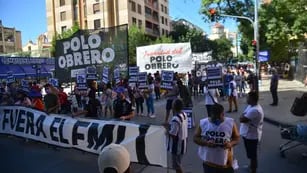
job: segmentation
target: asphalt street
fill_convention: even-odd
[[[97,155],[74,149],[57,148],[51,147],[46,144],[33,141],[26,142],[25,140],[14,136],[0,135],[0,172],[9,173],[65,173],[69,172],[80,173],[98,173],[97,160]],[[266,121],[264,125],[263,138],[260,145],[259,154],[259,173],[270,173],[274,172],[283,173],[305,173],[307,169],[307,158],[303,158],[301,154],[307,151],[307,147],[303,145],[285,152],[285,158],[281,157],[279,150],[279,146],[287,141],[280,137],[280,129],[278,121],[274,119],[276,112],[289,112],[288,107],[273,107],[267,106],[271,99],[268,91],[263,91],[261,97],[260,103],[265,104],[264,107],[267,118],[273,117],[274,122],[270,121]],[[183,157],[183,166],[186,173],[198,173],[202,172],[202,165],[201,161],[197,155],[197,145],[193,143],[192,138],[195,129],[189,129],[188,153]],[[152,119],[148,117],[135,117],[132,121],[143,123],[162,124],[165,112],[165,100],[155,101],[156,118]],[[243,167],[248,164],[242,140],[235,148],[235,156],[239,162],[239,169],[235,172],[242,173],[247,173],[247,169]],[[138,173],[175,172],[171,169],[163,168],[159,167],[143,165],[132,163],[133,173]],[[194,98],[194,104],[193,113],[196,123],[205,116],[206,112],[202,95]],[[291,105],[292,99],[295,95],[299,95],[297,89],[291,88],[285,92],[280,92],[281,101],[281,105],[289,101],[288,105]],[[245,107],[245,97],[239,99],[239,112],[227,114],[226,115],[234,118],[238,122],[238,117]],[[227,111],[227,101],[220,100]],[[288,119],[294,122],[298,120],[292,118],[293,116]],[[280,117],[286,122],[287,117]],[[288,89],[289,84],[285,83]]]

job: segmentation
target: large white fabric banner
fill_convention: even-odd
[[[137,47],[137,64],[140,68],[140,72],[154,73],[157,71],[166,70],[170,70],[175,72],[184,73],[190,72],[192,69],[192,55],[191,50],[190,43],[176,43],[174,44],[161,44],[151,45],[149,46]]]
[[[46,113],[29,108],[17,106],[0,106],[0,133],[14,135],[47,143],[58,146],[64,147],[77,148],[89,152],[98,154],[104,147],[112,143],[120,144],[126,147],[130,154],[131,161],[148,165],[159,165],[167,168],[167,159],[166,144],[165,129],[161,126],[147,125],[128,123],[121,121],[108,121],[79,118],[73,118],[63,115],[47,115]]]

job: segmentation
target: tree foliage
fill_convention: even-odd
[[[227,60],[233,56],[231,50],[232,45],[231,41],[224,36],[222,38],[211,41],[210,45],[211,47],[212,53],[212,57],[214,60],[226,62]]]
[[[307,9],[306,0],[274,0],[269,4],[264,4],[260,6],[259,13],[259,38],[260,50],[269,50],[271,53],[271,59],[274,61],[283,61],[293,55],[293,52],[288,50],[297,49],[298,44],[297,43],[304,40],[307,32]],[[217,9],[218,13],[223,14],[248,17],[254,20],[254,0],[202,0],[201,12],[205,21],[209,21],[210,17],[208,10],[211,8]],[[253,38],[253,27],[249,21],[242,19],[235,19],[240,23],[239,28],[243,39],[241,41],[241,48],[245,54],[247,49],[246,45],[251,46],[251,41]],[[226,18],[219,16],[217,20],[226,20]],[[290,56],[289,53],[292,53]]]
[[[150,40],[148,36],[147,37],[144,30],[139,28],[135,25],[132,26],[130,26],[128,32],[129,48],[128,46],[129,52],[129,61],[130,65],[136,65],[136,48],[140,46],[144,46],[149,44],[150,42]]]
[[[55,57],[56,47],[56,41],[59,40],[71,37],[74,33],[78,31],[80,28],[79,24],[76,21],[73,26],[71,27],[73,28],[68,29],[61,33],[60,34],[58,33],[55,34],[52,39],[51,44],[52,45],[50,49],[51,55],[53,57]]]

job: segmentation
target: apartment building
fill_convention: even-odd
[[[170,21],[168,4],[169,4],[168,0],[46,0],[47,26],[47,36],[50,41],[55,33],[60,33],[72,27],[75,22],[79,23],[81,29],[95,29],[120,25],[127,24],[130,26],[134,24],[144,29],[149,36],[156,37],[170,33]]]
[[[22,49],[21,32],[19,31],[14,28],[6,27],[2,25],[2,21],[0,19],[0,54],[4,54],[16,52],[21,51]]]

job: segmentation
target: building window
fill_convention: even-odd
[[[66,12],[64,11],[65,12],[61,12],[60,15],[60,20],[62,21],[66,20]]]
[[[140,4],[138,4],[138,13],[141,14],[142,14],[142,9]]]
[[[166,35],[168,35],[168,30],[165,30]]]
[[[64,31],[66,31],[67,27],[66,26],[62,26],[61,29],[62,34]]]
[[[135,26],[136,24],[136,20],[137,22],[136,18],[132,17],[132,22]]]
[[[162,29],[162,35],[164,35],[164,29]]]
[[[95,21],[94,19],[94,29],[98,29],[101,28],[101,24],[100,19],[96,19]]]
[[[161,11],[163,12],[164,11],[164,7],[162,3],[161,5]]]
[[[100,12],[100,4],[98,3],[94,4],[93,5],[93,14],[95,14],[99,12]]]
[[[166,15],[168,12],[168,10],[166,6],[165,7],[165,10],[164,11]]]
[[[64,6],[65,4],[65,0],[60,0],[60,6]]]
[[[138,20],[138,27],[141,28],[142,26],[142,20]]]
[[[136,5],[134,1],[131,1],[131,10],[134,12],[136,12]]]
[[[161,23],[164,24],[164,18],[165,17],[161,16]]]
[[[165,20],[165,25],[168,26],[168,21],[166,17]]]

